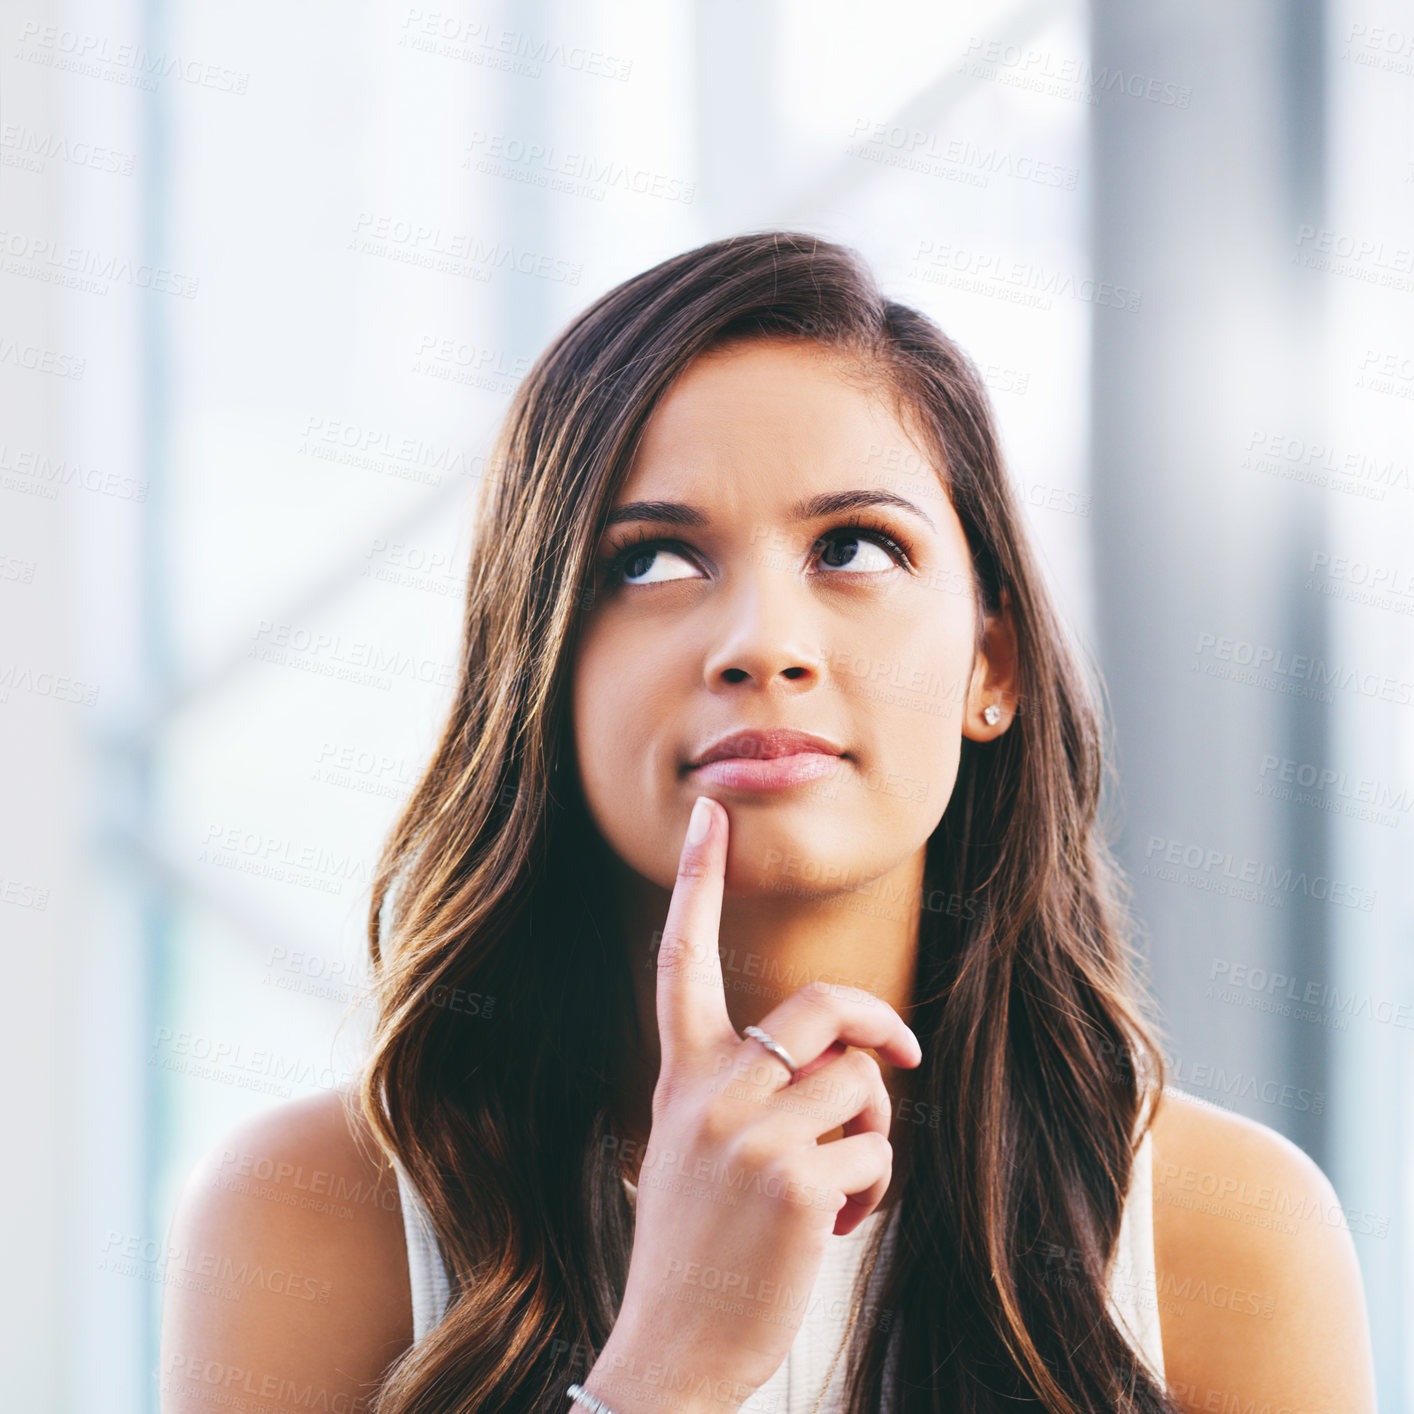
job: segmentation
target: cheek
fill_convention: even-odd
[[[675,709],[665,698],[664,689],[642,648],[605,629],[587,635],[580,648],[572,674],[573,736],[582,792],[588,811],[600,832],[623,858],[636,855],[635,839],[648,828],[663,775],[674,769],[665,754],[678,740],[672,731],[663,730]]]
[[[597,816],[601,810],[605,784],[621,766],[619,754],[623,737],[623,712],[632,710],[631,694],[612,692],[613,681],[631,667],[615,649],[611,638],[599,633],[584,644],[575,667],[573,683],[573,713],[575,748],[586,799]]]
[[[945,811],[955,781],[960,758],[962,721],[973,665],[973,623],[970,600],[953,595],[939,603],[921,596],[899,604],[900,611],[886,622],[877,622],[867,638],[860,637],[847,659],[837,655],[834,675],[849,706],[850,715],[861,727],[861,782],[882,811],[897,810],[915,826],[922,823],[929,833]]]
[[[975,624],[971,598],[922,586],[912,586],[887,600],[888,611],[862,616],[837,635],[830,657],[830,670],[844,695],[859,699],[863,711],[873,701],[878,721],[891,720],[909,736],[926,735],[929,728],[959,726],[974,662]]]
[[[937,717],[902,707],[875,713],[857,770],[863,809],[879,831],[917,843],[932,833],[944,814],[956,780],[960,756],[960,733]]]

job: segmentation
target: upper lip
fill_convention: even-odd
[[[688,766],[690,770],[717,760],[732,758],[771,759],[799,753],[817,753],[839,756],[845,754],[841,748],[824,737],[792,729],[772,728],[768,729],[737,729],[714,741]]]

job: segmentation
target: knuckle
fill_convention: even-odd
[[[775,1142],[769,1135],[758,1129],[747,1129],[738,1133],[731,1147],[731,1160],[741,1171],[758,1174],[779,1172],[782,1160]]]
[[[685,1078],[681,1077],[674,1071],[665,1066],[661,1071],[654,1087],[651,1100],[651,1110],[655,1119],[671,1110],[676,1109],[686,1088]]]
[[[773,1164],[766,1166],[777,1191],[783,1195],[790,1194],[808,1197],[818,1184],[810,1165],[781,1155]]]
[[[678,929],[664,930],[659,942],[659,955],[676,956],[690,951],[692,944],[688,935]]]
[[[696,1119],[695,1130],[699,1143],[708,1150],[715,1151],[731,1148],[736,1137],[739,1122],[728,1109],[727,1104],[720,1096],[714,1096],[702,1109]]]
[[[851,1050],[792,1089],[798,1089],[803,1096],[834,1108],[838,1107],[852,1114],[875,1103],[880,1089],[883,1085],[882,1076],[870,1057],[861,1052]]]
[[[880,1004],[880,998],[855,984],[844,981],[828,981],[817,979],[823,991],[842,1005],[852,1009],[867,1005],[871,1006]]]
[[[838,1014],[838,1003],[835,991],[835,985],[823,979],[815,978],[803,984],[796,994],[811,1011],[827,1014]]]
[[[658,970],[670,973],[689,968],[706,961],[706,951],[700,943],[680,932],[665,932],[660,941],[657,963]]]
[[[888,1095],[878,1063],[864,1052],[850,1051],[843,1061],[840,1078],[848,1084],[851,1100],[857,1106],[872,1106],[876,1104],[881,1094]]]
[[[854,984],[845,983],[840,986],[840,995],[852,1005],[858,1008],[886,1005],[876,994]]]
[[[835,1098],[841,1101],[851,1114],[857,1114],[864,1110],[872,1108],[876,1101],[877,1091],[867,1077],[854,1076],[848,1078],[841,1087]]]

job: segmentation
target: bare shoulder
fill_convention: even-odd
[[[1376,1406],[1368,1321],[1357,1258],[1339,1200],[1324,1172],[1303,1150],[1270,1128],[1166,1086],[1152,1129],[1154,1238],[1162,1340],[1169,1388],[1187,1410],[1286,1407],[1315,1414],[1374,1414]]]
[[[159,1364],[162,1414],[211,1414],[214,1400],[239,1389],[251,1402],[280,1405],[296,1389],[323,1408],[358,1408],[389,1365],[413,1340],[409,1276],[396,1175],[361,1125],[345,1092],[327,1092],[279,1105],[237,1126],[205,1152],[185,1181],[172,1220],[167,1247],[179,1256],[181,1280],[169,1280],[165,1291]]]

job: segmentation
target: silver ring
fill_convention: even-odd
[[[799,1072],[799,1067],[784,1048],[759,1027],[754,1025],[749,1025],[744,1028],[745,1036],[755,1039],[787,1066],[793,1078]]]

